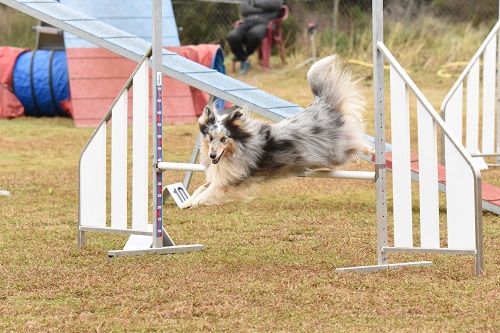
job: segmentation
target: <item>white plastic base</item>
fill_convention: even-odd
[[[364,273],[381,271],[382,270],[398,269],[406,267],[418,267],[431,266],[433,262],[429,261],[422,261],[418,262],[412,262],[400,263],[380,265],[362,266],[351,267],[343,268],[339,268],[334,271],[337,273],[360,272]]]

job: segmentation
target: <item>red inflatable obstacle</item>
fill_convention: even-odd
[[[73,109],[73,116],[76,127],[92,127],[97,125],[134,69],[137,64],[131,61],[100,48],[67,48],[67,54]],[[169,78],[165,78],[163,92],[165,107],[164,118],[167,123],[183,123],[194,122],[208,100],[208,95],[196,89]],[[219,45],[206,45],[170,47],[168,49],[213,69],[217,60],[222,65],[223,57]],[[129,100],[129,109],[131,109],[130,98]]]
[[[18,57],[28,49],[9,47],[0,47],[0,118],[13,118],[18,117],[24,114],[24,108],[13,92],[13,79],[12,81],[14,67]]]

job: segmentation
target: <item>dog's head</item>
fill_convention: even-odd
[[[202,144],[202,153],[207,154],[213,164],[217,164],[223,156],[228,157],[233,155],[236,151],[238,141],[243,142],[251,135],[245,131],[244,127],[246,120],[246,114],[240,107],[234,107],[223,112],[222,115],[218,115],[214,104],[209,103],[205,108],[202,114],[199,118],[199,123],[200,131],[203,135]]]

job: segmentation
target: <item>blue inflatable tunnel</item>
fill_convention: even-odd
[[[69,116],[64,107],[64,102],[69,101],[70,95],[66,55],[65,51],[47,50],[37,50],[30,52],[26,52],[20,55],[16,62],[13,73],[13,87],[15,94],[23,105],[27,116]]]

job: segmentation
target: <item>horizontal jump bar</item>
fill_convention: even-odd
[[[158,169],[165,171],[165,170],[182,171],[204,172],[205,170],[204,166],[200,164],[190,163],[165,162],[159,162],[157,165]]]
[[[312,170],[307,172],[301,177],[322,178],[331,178],[350,179],[369,180],[373,181],[375,178],[375,172],[365,171],[344,171],[322,170]]]
[[[312,170],[307,172],[299,177],[324,178],[331,178],[350,179],[371,180],[375,180],[375,172],[363,171],[343,171],[321,170]],[[200,172],[204,172],[204,166],[200,164],[188,163],[164,162],[159,162],[157,165],[158,169],[163,170],[186,171]]]
[[[382,247],[382,252],[385,253],[428,253],[451,254],[456,254],[473,255],[477,254],[475,249],[462,249],[440,248],[432,248],[410,247]]]

